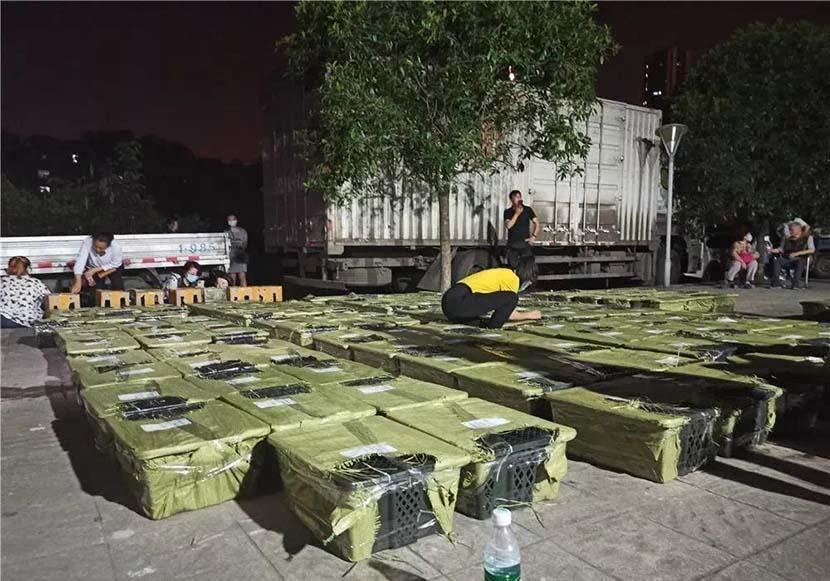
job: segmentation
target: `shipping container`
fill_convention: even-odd
[[[653,257],[659,242],[655,229],[660,183],[660,154],[654,131],[661,125],[661,111],[599,98],[593,115],[581,129],[591,138],[591,148],[581,167],[581,174],[560,180],[555,164],[536,158],[525,161],[523,171],[505,170],[491,176],[460,175],[451,199],[450,222],[453,248],[491,251],[503,246],[506,235],[502,212],[509,206],[508,193],[515,188],[522,191],[525,203],[534,209],[543,229],[535,250],[542,280],[581,278],[651,278]],[[296,266],[300,277],[323,279],[345,286],[374,286],[411,281],[418,271],[425,271],[438,253],[439,227],[437,198],[416,184],[396,182],[393,196],[355,199],[340,206],[327,204],[319,194],[305,189],[306,170],[297,145],[298,131],[302,129],[307,108],[303,94],[286,84],[276,84],[265,110],[267,130],[263,140],[265,250],[281,255],[286,272]]]

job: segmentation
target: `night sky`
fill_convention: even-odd
[[[260,105],[265,78],[275,65],[274,42],[294,27],[293,6],[289,3],[218,2],[74,3],[2,3],[2,129],[24,135],[43,134],[72,139],[84,131],[129,129],[139,135],[153,134],[188,145],[199,156],[252,161],[257,157],[261,122]],[[830,24],[830,7],[821,3],[753,3],[622,2],[600,4],[598,19],[610,25],[621,51],[600,70],[598,96],[639,103],[642,65],[646,55],[671,45],[701,51],[727,38],[736,28],[756,20],[803,19]]]

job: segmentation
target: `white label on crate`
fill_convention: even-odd
[[[710,327],[700,327],[695,329],[695,330],[701,332],[706,332],[714,330],[714,328]]]
[[[179,335],[171,335],[169,336],[164,336],[158,337],[158,340],[163,341],[179,341],[183,339],[183,337]]]
[[[387,443],[379,443],[375,444],[371,444],[357,447],[341,451],[340,454],[345,457],[352,459],[371,454],[384,454],[397,452],[397,449]]]
[[[462,425],[469,429],[481,429],[499,426],[509,423],[509,420],[499,417],[492,417],[488,418],[483,418],[462,422]]]
[[[578,324],[585,326],[599,326],[599,323],[595,321],[588,321],[586,322],[581,322]]]
[[[830,337],[830,331],[822,331],[817,334],[824,337]]]
[[[499,333],[486,333],[484,334],[480,334],[479,337],[486,338],[497,338],[501,336]]]
[[[141,375],[155,372],[154,368],[148,367],[143,368],[117,370],[116,372],[126,376]]]
[[[383,392],[392,390],[395,388],[391,385],[385,384],[381,384],[379,385],[375,385],[363,387],[359,387],[358,389],[361,393],[366,394],[370,394]]]
[[[141,425],[141,428],[146,432],[151,432],[162,431],[184,426],[189,425],[193,422],[185,418],[177,419],[159,423]]]
[[[190,368],[195,368],[214,364],[221,363],[221,361],[219,360],[213,359],[215,360],[199,361],[190,364]]]
[[[673,343],[670,345],[674,348],[681,349],[685,349],[691,346],[689,343]]]
[[[237,378],[226,381],[227,383],[232,385],[245,384],[255,382],[259,382],[261,378],[254,376],[246,376]]]
[[[87,346],[92,346],[106,344],[110,344],[110,341],[105,339],[100,340],[96,341],[90,340],[83,340],[80,342],[84,343]]]
[[[327,366],[329,367],[315,368],[311,368],[311,370],[317,373],[330,373],[337,372],[341,371],[341,368],[337,366]]]
[[[679,357],[675,356],[669,356],[655,361],[656,363],[667,366],[677,366],[680,362]]]
[[[684,318],[680,316],[671,316],[666,319],[668,320],[683,320]]]
[[[663,334],[668,332],[667,330],[655,329],[649,329],[645,331],[647,332],[646,333],[654,335],[658,335]]]
[[[114,363],[118,361],[118,357],[114,355],[105,355],[101,356],[97,356],[85,359],[89,363],[106,362],[110,362]]]
[[[434,358],[438,361],[447,362],[452,362],[461,360],[457,357],[447,356],[442,356]]]
[[[559,349],[568,350],[572,349],[579,346],[577,343],[569,342],[561,342],[559,343],[554,343],[552,346]]]
[[[193,351],[187,350],[185,351],[174,351],[173,354],[178,357],[185,357],[197,355],[202,354],[202,351]]]
[[[290,398],[280,398],[276,399],[269,399],[258,401],[254,401],[254,405],[259,408],[263,409],[282,406],[293,405],[297,403],[294,399]]]
[[[564,325],[562,324],[548,324],[544,326],[550,329],[560,329],[564,327]]]
[[[155,391],[145,391],[143,392],[136,392],[125,394],[118,395],[119,401],[127,402],[155,397],[159,397],[160,396],[159,392]]]
[[[806,356],[803,361],[816,364],[824,364],[824,360],[820,357],[810,356]]]
[[[523,380],[527,380],[531,379],[542,378],[546,376],[543,373],[535,371],[525,371],[516,373],[516,376]]]
[[[614,337],[618,336],[623,335],[623,333],[618,331],[609,331],[605,332],[601,332],[597,334],[599,334],[608,337]]]
[[[716,322],[723,323],[735,323],[739,322],[735,319],[727,317],[720,317],[716,319]]]
[[[761,320],[764,322],[782,322],[782,320],[781,319],[773,318],[765,318]]]
[[[363,337],[363,335],[356,333],[349,333],[351,334],[346,334],[341,336],[342,341],[343,340],[351,340],[358,339]]]
[[[294,359],[298,356],[294,354],[285,354],[281,355],[276,355],[271,357],[271,362],[278,364]]]
[[[779,339],[783,341],[788,341],[799,340],[804,339],[804,337],[799,335],[787,335],[779,337],[781,338]]]

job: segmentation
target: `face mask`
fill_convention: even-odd
[[[237,220],[228,220],[228,222],[227,223],[229,227],[235,227],[237,224]]]
[[[199,275],[188,274],[187,276],[186,274],[186,280],[190,283],[194,283],[198,281],[199,279]]]

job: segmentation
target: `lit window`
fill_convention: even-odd
[[[78,154],[74,153],[71,155],[72,161],[74,164],[78,164],[79,163]]]

